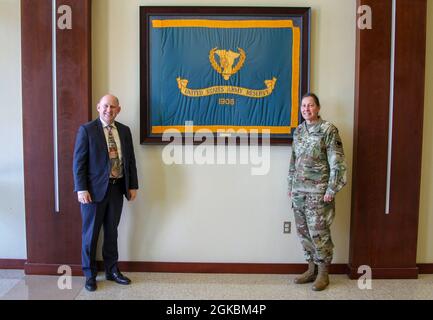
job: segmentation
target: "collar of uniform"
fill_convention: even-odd
[[[309,133],[314,133],[320,130],[321,126],[322,123],[324,122],[320,116],[318,120],[318,121],[310,126],[310,128],[307,127],[307,123],[308,122],[304,121],[304,126],[303,126],[305,131]]]
[[[100,118],[100,120],[104,129],[105,128],[110,125],[104,121],[104,120]],[[114,121],[113,122],[111,125],[113,128],[117,129],[117,128]]]

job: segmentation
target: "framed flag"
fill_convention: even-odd
[[[184,144],[186,136],[197,134],[213,138],[216,144],[218,138],[233,137],[247,138],[254,134],[260,139],[269,138],[270,144],[287,144],[291,142],[293,130],[300,124],[300,97],[309,90],[310,42],[310,8],[266,7],[155,7],[142,6],[140,10],[140,140],[142,144],[153,143],[162,144],[171,142],[166,137],[175,133],[181,136]]]

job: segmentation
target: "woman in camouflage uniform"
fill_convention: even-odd
[[[325,289],[329,285],[328,268],[332,260],[334,246],[331,239],[330,227],[335,215],[335,195],[346,183],[346,166],[342,143],[336,127],[319,116],[320,104],[318,97],[311,92],[302,97],[301,113],[305,121],[296,128],[293,135],[292,154],[288,177],[289,197],[291,197],[297,230],[304,251],[304,255],[309,266],[307,271],[295,279],[295,284],[314,282],[312,289],[318,291]]]

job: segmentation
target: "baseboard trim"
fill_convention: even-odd
[[[174,262],[119,262],[119,268],[126,271],[133,272],[162,272],[185,273],[226,273],[261,274],[298,274],[303,272],[307,269],[307,264],[267,264],[245,263],[196,263]],[[346,264],[332,264],[330,268],[330,273],[337,274],[347,274],[348,272]]]
[[[307,269],[307,264],[265,264],[243,263],[206,263],[172,262],[134,262],[118,261],[119,268],[124,272],[156,272],[179,273],[221,273],[244,274],[298,274],[303,272]],[[25,263],[24,268],[26,274],[33,275],[58,275],[58,269],[60,264]],[[330,274],[348,274],[347,264],[333,264],[330,268]],[[73,276],[82,276],[83,274],[80,265],[70,265]],[[103,262],[98,261],[98,270],[104,271]]]
[[[157,272],[180,273],[223,273],[246,274],[298,274],[304,272],[307,266],[306,264],[277,264],[235,263],[207,263],[185,262],[152,262],[130,261],[119,261],[119,267],[122,271],[129,272]],[[372,268],[372,274],[374,279],[416,279],[419,274],[433,274],[433,263],[417,264],[417,268]],[[23,259],[0,259],[0,269],[24,269],[25,273],[31,275],[58,275],[58,269],[62,264],[30,263]],[[346,274],[352,279],[357,279],[362,275],[357,272],[357,268],[351,266],[346,264],[332,264],[330,267],[330,274]],[[68,265],[71,267],[73,276],[83,276],[82,272],[81,265]],[[98,269],[103,271],[103,263],[98,261]]]
[[[417,264],[419,270],[419,274],[433,274],[433,263],[424,263],[420,264]]]
[[[24,265],[26,262],[26,260],[24,259],[0,259],[0,269],[24,269]]]
[[[30,275],[57,275],[64,274],[64,271],[63,271],[59,273],[58,271],[60,266],[64,265],[68,265],[71,269],[73,277],[74,276],[83,276],[81,265],[56,264],[29,263],[27,261],[24,266],[24,268],[25,274]]]
[[[372,276],[373,279],[418,279],[419,269],[417,265],[417,267],[409,268],[371,268]],[[350,279],[358,279],[363,275],[360,273],[358,273],[358,267],[353,267],[355,266],[348,265],[349,273],[348,275]]]

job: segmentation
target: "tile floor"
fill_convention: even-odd
[[[351,280],[345,275],[330,275],[331,284],[326,291],[319,292],[311,291],[311,284],[299,285],[293,284],[294,275],[210,274],[152,273],[124,273],[134,282],[129,286],[122,286],[105,280],[102,272],[98,277],[98,290],[94,292],[89,292],[84,289],[84,277],[72,277],[71,289],[58,289],[58,276],[35,276],[25,275],[22,270],[0,270],[0,300],[75,300],[122,300],[127,299],[160,300],[259,300],[316,300],[320,299],[365,300],[383,300],[400,299],[415,300],[422,299],[433,300],[433,275],[420,275],[418,280],[372,280],[372,290],[362,290],[358,288],[356,280]]]

